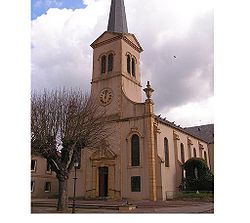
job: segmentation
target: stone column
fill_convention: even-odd
[[[93,174],[92,172],[92,197],[96,197],[98,196],[97,192],[98,194],[97,185],[97,168],[94,164],[92,167]]]
[[[108,168],[109,168],[108,175],[108,196],[112,198],[114,198],[115,194],[115,165],[111,164],[113,165],[109,165]]]
[[[178,160],[178,140],[180,140],[180,138],[176,131],[174,129],[173,131],[174,147],[175,164],[175,180],[176,188],[180,185],[182,178],[182,169]]]
[[[147,86],[144,90],[146,93],[147,98],[145,102],[145,110],[146,132],[147,137],[146,141],[148,150],[149,170],[149,175],[150,195],[150,199],[154,201],[158,200],[157,199],[156,184],[156,163],[155,165],[156,159],[155,157],[156,153],[155,147],[154,128],[154,120],[155,122],[153,111],[153,107],[154,103],[151,99],[151,97],[153,90],[148,81]]]

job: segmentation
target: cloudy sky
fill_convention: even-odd
[[[132,0],[125,0],[127,19],[129,32],[135,34],[143,47],[144,51],[141,56],[142,85],[145,86],[147,80],[150,80],[155,91],[153,98],[155,102],[155,109],[156,113],[184,127],[209,123],[213,123],[213,108],[214,100],[213,93],[214,87],[213,80],[213,1],[209,0]],[[89,45],[106,30],[110,4],[111,0],[32,0],[31,20],[32,18],[31,34],[32,72],[31,77],[32,89],[54,88],[63,86],[72,87],[80,87],[89,92],[90,88],[92,61],[92,49]]]

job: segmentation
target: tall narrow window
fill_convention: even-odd
[[[196,166],[194,169],[194,175],[197,180],[198,178],[198,168]]]
[[[164,140],[164,144],[165,158],[165,167],[169,167],[170,166],[169,159],[169,151],[168,140],[166,137]]]
[[[132,58],[132,74],[135,78],[135,60],[136,59]]]
[[[140,192],[141,190],[141,180],[140,176],[135,176],[131,177],[131,191],[134,192]]]
[[[108,57],[108,72],[111,72],[113,69],[113,54],[109,54]]]
[[[181,162],[184,163],[185,162],[185,158],[184,147],[183,143],[181,143]]]
[[[37,161],[35,160],[31,160],[31,171],[36,171],[36,167]]]
[[[131,66],[130,68],[131,60],[130,55],[127,55],[127,71],[130,75],[131,71]]]
[[[51,190],[51,182],[45,182],[45,186],[44,191],[46,192],[50,192]]]
[[[139,166],[140,164],[140,155],[139,140],[139,136],[135,134],[134,134],[131,139],[131,165],[134,166]]]
[[[31,181],[31,192],[35,191],[34,190],[34,186],[35,182],[33,181]]]
[[[206,162],[207,166],[208,165],[207,154],[205,150],[204,153],[204,158]]]
[[[47,165],[46,172],[52,173],[51,172],[51,166],[48,162],[47,160]]]
[[[106,72],[106,56],[105,55],[101,57],[101,72],[102,74]]]
[[[197,157],[196,153],[196,149],[194,147],[193,150],[193,157],[196,158]]]

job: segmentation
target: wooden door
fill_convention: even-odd
[[[99,197],[107,197],[108,195],[108,167],[99,167]]]

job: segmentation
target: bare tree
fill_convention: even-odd
[[[63,212],[67,212],[68,204],[67,181],[75,160],[79,155],[81,149],[98,147],[111,133],[108,127],[105,123],[105,112],[101,107],[80,90],[71,90],[69,91],[65,90],[44,91],[43,93],[39,93],[33,92],[31,98],[31,150],[32,154],[40,154],[50,164],[53,171],[54,171],[59,182],[59,189],[57,210]],[[60,138],[61,145],[57,145]]]

